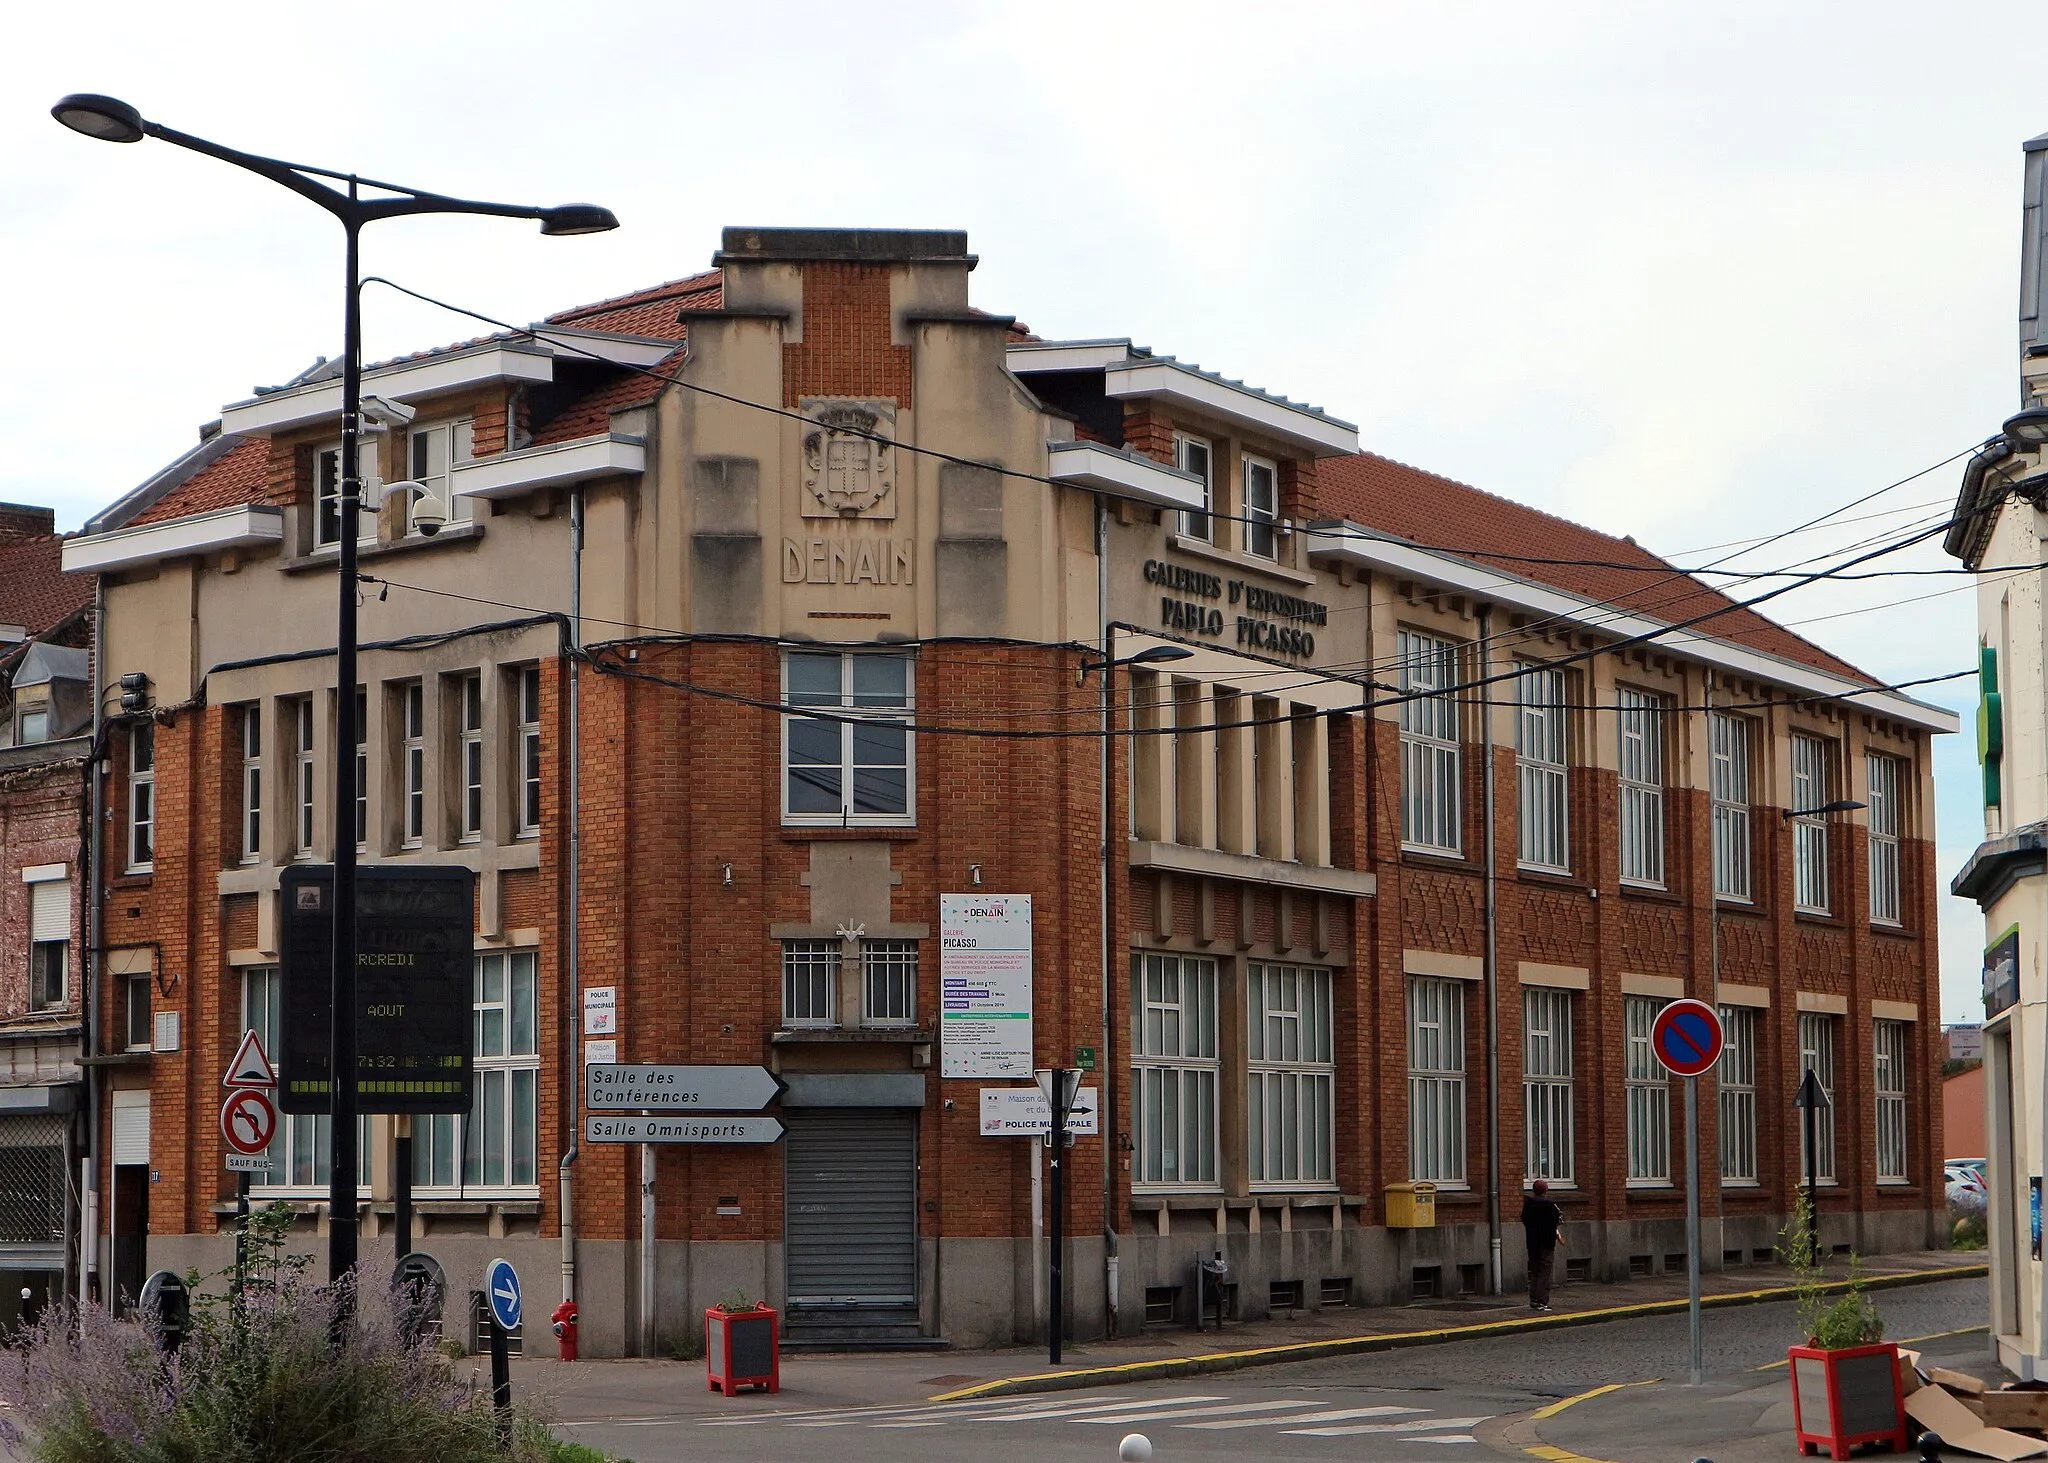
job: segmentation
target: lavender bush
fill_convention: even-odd
[[[123,1322],[100,1308],[52,1309],[0,1362],[0,1392],[13,1406],[0,1428],[17,1452],[40,1463],[506,1463],[545,1463],[554,1450],[544,1427],[523,1420],[509,1449],[501,1443],[488,1392],[460,1375],[381,1285],[317,1287],[304,1275],[304,1260],[283,1255],[289,1211],[252,1219],[254,1262],[239,1300],[217,1291],[202,1295],[199,1275],[188,1276],[194,1295],[192,1334],[175,1354],[164,1354],[155,1317]]]

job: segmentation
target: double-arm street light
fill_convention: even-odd
[[[467,214],[538,220],[544,235],[574,235],[616,229],[618,219],[606,208],[580,203],[547,208],[460,199],[240,151],[150,122],[128,103],[97,94],[71,94],[52,107],[53,118],[72,130],[97,140],[130,144],[151,137],[226,162],[290,189],[334,215],[345,231],[345,289],[339,500],[339,568],[334,777],[334,929],[331,986],[331,1114],[329,1208],[329,1275],[338,1281],[355,1266],[358,1250],[357,1168],[356,849],[346,819],[356,800],[355,757],[342,753],[356,742],[357,560],[361,482],[359,459],[362,355],[360,325],[359,234],[364,225],[386,218],[419,214]],[[362,196],[365,187],[380,196]]]

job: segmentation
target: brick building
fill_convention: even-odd
[[[533,1278],[561,1264],[596,1352],[648,1349],[735,1287],[785,1305],[794,1339],[1003,1342],[1043,1330],[1045,1155],[1026,1137],[984,1135],[984,1106],[1027,1091],[1032,1066],[1082,1065],[1103,1117],[1068,1163],[1073,1326],[1082,1335],[1188,1312],[1192,1261],[1223,1249],[1244,1316],[1488,1285],[1490,1199],[1513,1210],[1525,1175],[1553,1178],[1592,1276],[1660,1267],[1684,1245],[1674,1086],[1645,1064],[1646,1020],[1677,993],[1720,1000],[1741,1040],[1706,1102],[1708,1267],[1769,1248],[1800,1158],[1780,1119],[1803,1062],[1820,1067],[1839,1114],[1823,1143],[1829,1226],[1867,1248],[1924,1243],[1941,1191],[1928,737],[1954,723],[1620,541],[1367,454],[1340,419],[1114,339],[1054,343],[969,306],[965,236],[950,233],[728,230],[713,272],[555,316],[534,330],[372,366],[364,389],[415,411],[372,443],[370,474],[425,483],[451,506],[446,530],[418,533],[401,494],[364,521],[359,806],[330,808],[337,379],[329,364],[223,412],[197,449],[89,524],[66,564],[103,576],[107,672],[150,677],[153,710],[109,726],[108,963],[159,993],[152,1049],[107,1072],[105,1264],[220,1263],[231,1192],[213,1119],[219,1072],[244,1030],[276,1031],[280,871],[352,834],[368,861],[460,863],[476,871],[477,1111],[413,1124],[418,1243],[462,1277],[502,1251]],[[784,1082],[777,1145],[622,1144],[580,1137],[579,1064],[767,1064]],[[258,1188],[324,1225],[323,1119],[290,1119]],[[957,942],[982,917],[1020,943],[1028,896],[1029,994],[965,972]],[[394,1124],[364,1120],[365,1256],[387,1265]],[[1388,1184],[1437,1184],[1436,1231],[1387,1229]],[[1864,813],[1778,816],[1853,797]]]
[[[62,574],[52,509],[0,503],[0,1326],[12,1325],[27,1291],[32,1312],[76,1282],[86,1127],[83,1069],[83,889],[89,824],[87,770],[92,742],[91,580]]]

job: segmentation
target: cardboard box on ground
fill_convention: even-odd
[[[1974,1454],[2010,1463],[2048,1454],[2048,1440],[2010,1429],[2019,1428],[2035,1432],[2048,1431],[2048,1384],[2023,1384],[1991,1391],[1979,1377],[1946,1368],[1919,1369],[1920,1353],[1901,1347],[1901,1382],[1906,1391],[1905,1410],[1915,1423],[1941,1437],[1947,1450]]]

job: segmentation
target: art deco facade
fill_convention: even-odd
[[[460,1276],[505,1252],[535,1284],[568,1264],[594,1351],[647,1349],[735,1287],[787,1306],[793,1339],[1012,1341],[1043,1328],[1043,1150],[981,1129],[983,1093],[1024,1089],[1021,1066],[1083,1065],[1105,1116],[1069,1164],[1074,1326],[1081,1335],[1190,1315],[1193,1260],[1224,1249],[1241,1315],[1489,1287],[1489,1207],[1516,1209],[1525,1176],[1551,1177],[1590,1277],[1666,1267],[1684,1244],[1677,1090],[1647,1059],[1647,1021],[1673,995],[1719,1000],[1737,1043],[1706,1096],[1708,1267],[1768,1252],[1800,1163],[1787,1105],[1803,1064],[1818,1066],[1836,1101],[1820,1155],[1830,1233],[1867,1249],[1925,1243],[1941,1198],[1929,738],[1954,722],[1612,538],[1361,452],[1343,420],[1114,339],[1054,343],[970,306],[964,235],[735,229],[708,273],[552,317],[541,328],[373,367],[365,387],[418,413],[377,442],[374,470],[452,495],[456,523],[428,538],[388,508],[364,531],[360,746],[332,745],[336,382],[330,367],[226,410],[199,449],[90,524],[68,562],[103,576],[106,672],[149,675],[154,709],[106,728],[116,825],[102,882],[108,945],[140,949],[177,1036],[110,1070],[98,1181],[116,1196],[99,1263],[180,1264],[223,1255],[231,1191],[212,1114],[220,1068],[246,1028],[276,1028],[279,873],[353,836],[367,861],[457,863],[476,870],[477,1111],[416,1126],[413,1183],[428,1249]],[[579,1061],[767,1064],[787,1083],[773,1146],[579,1144]],[[951,896],[1029,895],[1031,1002],[1018,1075],[962,1077],[941,932]],[[259,1188],[324,1225],[321,1119],[293,1119]],[[365,1122],[366,1257],[389,1263],[390,1122]],[[1437,1230],[1387,1229],[1387,1187],[1436,1183]],[[335,755],[364,768],[358,807],[328,806]],[[1779,812],[1851,797],[1867,811],[1784,820]],[[1117,662],[1104,750],[1103,652]]]

